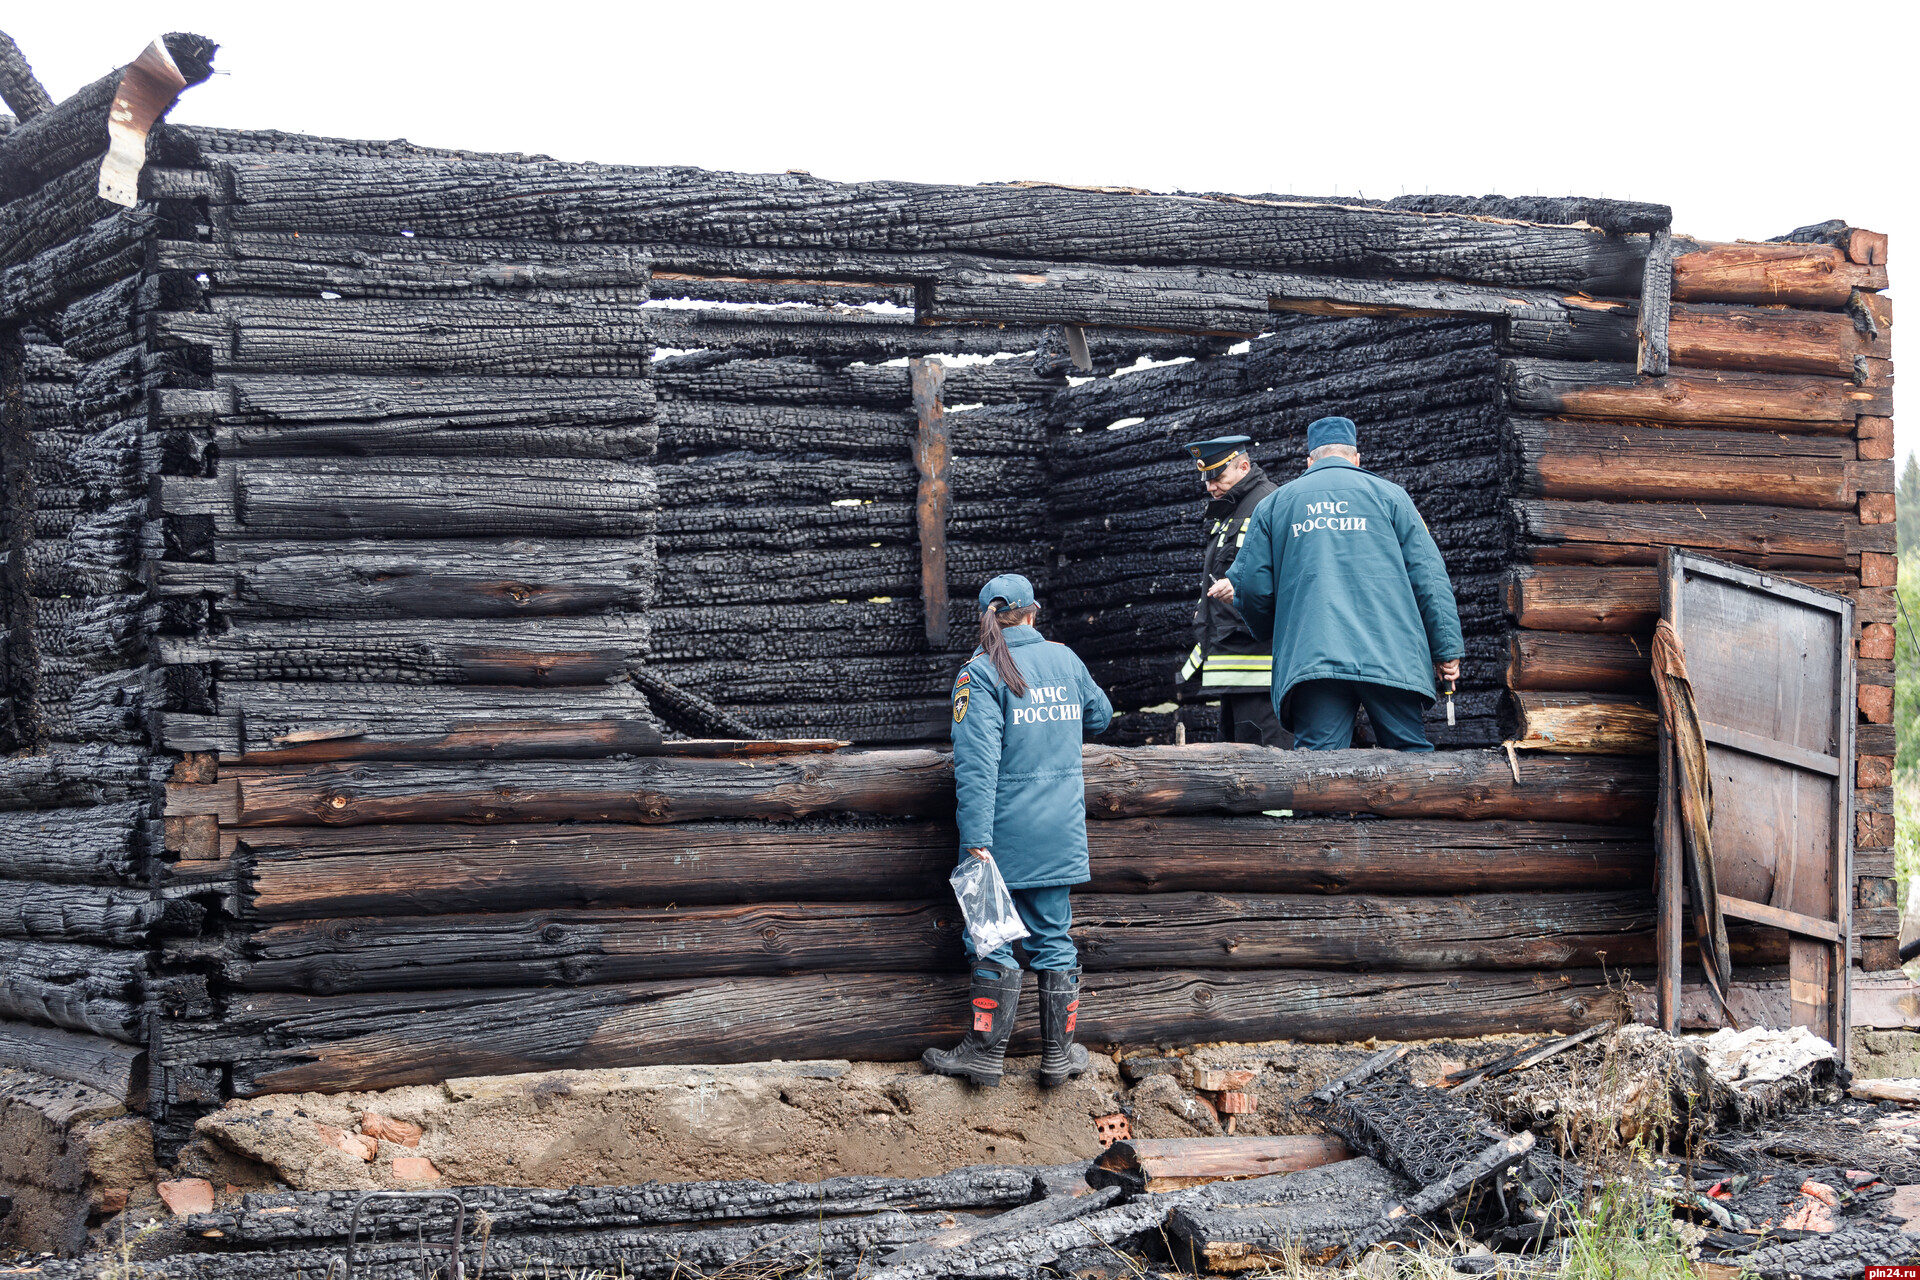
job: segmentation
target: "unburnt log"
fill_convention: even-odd
[[[166,1021],[156,1028],[159,1060],[168,1064],[233,1062],[236,1093],[373,1089],[473,1075],[655,1063],[717,1063],[817,1057],[905,1060],[965,1029],[965,975],[889,975],[878,977],[815,974],[794,977],[693,980],[545,990],[468,990],[319,997],[262,992],[215,1022]],[[1105,974],[1085,980],[1081,1037],[1095,1046],[1179,1038],[1255,1041],[1282,1036],[1315,1042],[1387,1037],[1465,1036],[1580,1027],[1609,1015],[1613,1005],[1599,971],[1408,974],[1284,970],[1232,971],[1214,969]],[[1011,1052],[1034,1053],[1039,1041],[1031,1005],[1021,1011]]]
[[[216,370],[277,373],[340,372],[387,374],[418,370],[446,373],[646,377],[652,356],[646,327],[633,308],[580,302],[557,305],[506,299],[410,301],[214,298],[203,312],[157,312],[148,317],[148,333],[160,345],[208,348]]]
[[[89,886],[10,879],[0,881],[0,938],[49,942],[57,941],[88,942],[119,946],[140,946],[164,913],[166,906],[143,887]]]
[[[285,680],[496,685],[598,685],[623,676],[629,664],[645,657],[649,624],[644,614],[614,614],[591,618],[373,621],[329,622],[318,621],[249,623],[198,638],[156,637],[153,642],[154,660],[163,664],[211,664],[218,679],[244,681]]]
[[[1790,307],[1749,307],[1695,304],[1676,304],[1668,327],[1672,363],[1697,367],[1814,374],[1852,378],[1859,357],[1891,357],[1890,334],[1869,334],[1846,312],[1804,310]]]
[[[217,549],[221,564],[156,561],[147,566],[156,592],[170,597],[220,596],[219,609],[233,619],[500,618],[586,614],[645,608],[653,600],[657,566],[652,539],[584,540],[520,537],[496,540],[287,542],[267,540],[224,544]]]
[[[0,876],[25,881],[47,881],[66,884],[125,884],[138,882],[144,869],[145,847],[143,824],[149,805],[145,798],[86,807],[0,812]],[[86,796],[104,796],[118,790],[111,777],[96,783],[83,779],[53,793],[68,804],[84,804]],[[150,785],[143,764],[136,782],[128,778],[121,794],[145,793]],[[100,755],[111,749],[93,748]],[[116,762],[102,761],[111,769]]]
[[[0,939],[0,1017],[47,1023],[65,1029],[92,1033],[127,1043],[141,1043],[144,1038],[140,1006],[148,962],[145,951],[111,949],[68,943],[45,943]]]
[[[1838,308],[1846,306],[1854,289],[1873,291],[1888,287],[1886,267],[1853,264],[1839,246],[1786,243],[1700,243],[1674,258],[1673,296],[1677,301],[1743,303]]]
[[[1639,636],[1621,634],[1516,630],[1510,636],[1505,684],[1515,690],[1591,692],[1629,692],[1652,691],[1651,645]]]
[[[1892,525],[1863,525],[1851,513],[1741,504],[1620,503],[1547,499],[1514,499],[1508,504],[1522,555],[1536,564],[1657,564],[1661,547],[1680,546],[1761,568],[1842,572],[1863,552],[1893,552]]]
[[[150,784],[147,752],[134,749],[90,745],[54,747],[42,754],[16,755],[0,760],[0,810],[45,809],[107,805],[136,798],[146,799]]]
[[[1507,614],[1521,627],[1547,631],[1583,631],[1649,634],[1660,618],[1659,575],[1653,567],[1592,567],[1572,565],[1527,565],[1514,568],[1506,582]],[[1856,575],[1797,572],[1785,576],[1820,589],[1847,594],[1859,591]]]
[[[1575,499],[1734,502],[1852,512],[1856,509],[1861,478],[1852,440],[1835,437],[1659,429],[1618,424],[1514,419],[1509,426],[1511,446],[1517,456],[1517,491],[1532,496]]]
[[[1891,412],[1890,388],[1856,385],[1851,379],[1734,371],[1709,373],[1675,372],[1659,378],[1642,378],[1628,365],[1517,359],[1504,362],[1502,378],[1511,406],[1525,413],[1660,422],[1699,426],[1767,424],[1789,430],[1851,436],[1856,415]]]
[[[1652,753],[1657,745],[1659,713],[1651,698],[1583,693],[1511,692],[1502,708],[1501,738],[1522,749],[1628,755]]]
[[[131,1110],[145,1109],[147,1087],[146,1048],[98,1036],[16,1021],[0,1020],[0,1066],[84,1084],[121,1102]]]
[[[756,761],[651,759],[589,765],[563,761],[505,763],[327,766],[292,775],[236,770],[240,825],[360,825],[395,822],[476,822],[619,821],[643,824],[836,812],[934,816],[953,805],[951,758],[932,751],[874,751]],[[1084,749],[1088,813],[1101,819],[1214,812],[1253,813],[1280,807],[1309,812],[1370,812],[1384,816],[1529,819],[1635,824],[1649,813],[1651,773],[1643,762],[1597,757],[1540,757],[1524,784],[1516,784],[1499,752],[1458,751],[1423,757],[1379,751],[1279,752],[1231,743],[1181,749]]]
[[[1037,1170],[1018,1166],[970,1166],[922,1179],[843,1175],[814,1182],[714,1181],[558,1188],[466,1187],[456,1189],[470,1215],[484,1211],[496,1236],[538,1229],[579,1231],[685,1223],[871,1214],[891,1209],[971,1210],[1012,1208],[1033,1200]],[[189,1231],[220,1230],[226,1247],[282,1246],[301,1241],[345,1241],[358,1191],[248,1194],[239,1207],[192,1216]],[[382,1216],[382,1228],[406,1236],[417,1228],[434,1229],[437,1206],[420,1216],[399,1205]]]

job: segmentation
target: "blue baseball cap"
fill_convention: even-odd
[[[1353,420],[1340,416],[1329,416],[1317,420],[1309,425],[1307,433],[1307,452],[1312,451],[1326,445],[1344,445],[1357,448],[1357,429]]]
[[[1036,604],[1034,590],[1029,580],[1022,575],[1009,573],[996,576],[981,589],[978,599],[979,609],[983,614],[988,611],[994,599],[1005,600],[1004,608],[1024,608]]]

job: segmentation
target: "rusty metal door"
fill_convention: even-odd
[[[1792,1025],[1804,1025],[1846,1053],[1855,701],[1850,639],[1854,631],[1851,600],[1783,578],[1674,548],[1663,553],[1662,611],[1680,639],[1706,742],[1712,793],[1712,859],[1722,916],[1784,929],[1789,934]],[[1671,798],[1676,790],[1672,756],[1663,738],[1661,757],[1661,907],[1660,988],[1663,1024],[1677,1013],[1679,988],[1679,848]]]

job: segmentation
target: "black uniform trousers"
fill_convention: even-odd
[[[1255,692],[1240,694],[1223,694],[1220,701],[1219,741],[1254,744],[1284,749],[1293,747],[1293,737],[1280,724],[1272,704],[1270,690],[1262,689]]]

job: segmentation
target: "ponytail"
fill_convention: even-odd
[[[1004,638],[1002,614],[1005,602],[996,598],[981,615],[979,646],[991,659],[997,672],[1010,691],[1017,697],[1027,695],[1028,686],[1014,659]],[[1012,625],[1024,625],[1031,622],[1035,610],[1030,606],[1024,609],[1004,609],[1006,617],[1013,620]]]

